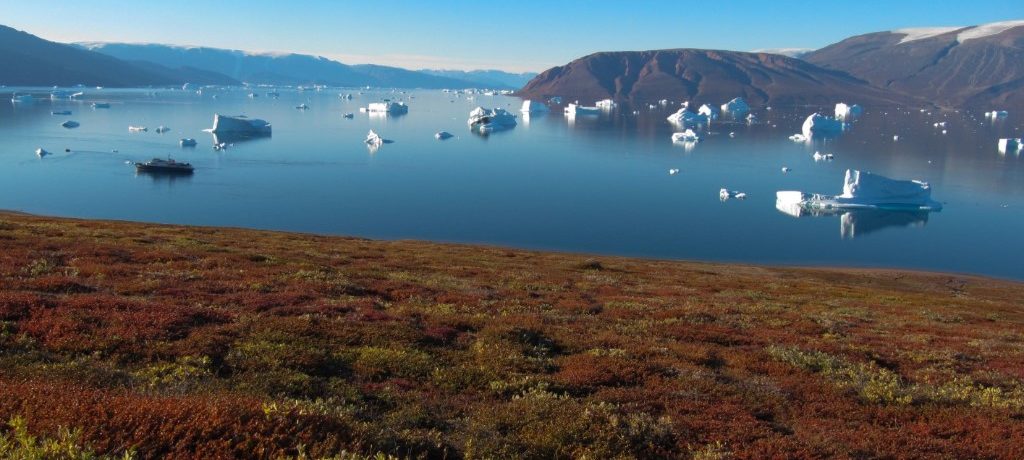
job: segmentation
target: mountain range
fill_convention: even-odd
[[[912,104],[945,107],[1003,108],[1024,106],[1024,21],[1004,21],[977,26],[894,30],[855,36],[818,50],[788,49],[766,50],[760,53],[688,49],[595,53],[543,72],[523,87],[518,94],[524,97],[543,98],[555,96],[586,101],[609,98],[646,102],[662,99],[693,99],[724,102],[739,95],[756,104],[808,104],[844,101],[878,104]]]

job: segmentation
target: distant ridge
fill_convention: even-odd
[[[128,62],[113,57],[67,45],[48,41],[33,35],[4,26],[0,26],[0,84],[15,86],[70,86],[78,84],[93,86],[124,87],[180,85],[187,82],[199,84],[239,84],[238,81],[217,73],[180,66],[169,67],[147,63],[143,64]]]
[[[194,47],[160,44],[141,44],[82,42],[75,44],[82,48],[130,61],[145,61],[165,66],[186,66],[223,74],[237,80],[255,84],[299,85],[325,84],[335,86],[362,86],[435,89],[448,88],[491,87],[490,81],[472,79],[473,73],[449,74],[436,74],[393,67],[369,64],[349,65],[325,57],[293,53],[260,53],[205,47]]]
[[[926,99],[940,105],[959,107],[997,108],[1002,107],[1024,107],[1024,19],[966,27],[947,27],[902,29],[858,35],[805,55],[807,61],[826,68],[844,71],[870,82],[877,87]]]
[[[606,98],[648,102],[664,99],[722,103],[739,96],[756,105],[772,104],[777,105],[831,104],[842,100],[885,105],[921,103],[913,98],[879,89],[846,73],[822,68],[802,60],[776,54],[694,49],[672,49],[632,52],[605,52],[592,54],[541,73],[519,91],[522,97],[539,98],[558,96],[587,103]]]

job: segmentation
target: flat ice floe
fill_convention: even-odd
[[[811,194],[799,191],[777,191],[777,207],[793,208],[798,207],[809,209],[872,209],[895,210],[941,210],[941,204],[931,199],[931,188],[927,182],[916,180],[898,180],[871,173],[854,170],[847,170],[845,175],[843,193],[838,195]]]

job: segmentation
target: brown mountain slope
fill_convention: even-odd
[[[779,105],[828,104],[843,100],[875,104],[898,104],[919,103],[912,98],[880,90],[843,72],[825,69],[801,60],[774,54],[692,49],[674,49],[633,52],[602,52],[583,57],[568,64],[547,70],[536,77],[518,93],[524,97],[541,98],[556,96],[580,100],[586,103],[605,98],[626,99],[636,102],[648,102],[666,98],[675,100],[686,99],[722,103],[740,95],[753,105],[771,104]]]
[[[914,30],[881,32],[856,36],[805,55],[803,59],[826,68],[843,71],[864,79],[877,86],[923,98],[940,105],[972,107],[1024,107],[1024,22],[1006,22],[948,30],[944,33],[915,37]]]

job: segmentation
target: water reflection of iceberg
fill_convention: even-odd
[[[835,209],[807,208],[798,204],[781,201],[776,201],[776,208],[780,211],[794,217],[821,217],[838,216],[840,221],[840,236],[844,239],[850,239],[863,236],[890,227],[922,227],[928,223],[930,211],[922,210],[912,210],[900,211],[873,209]]]
[[[234,144],[253,141],[271,139],[271,134],[258,135],[254,135],[242,133],[227,132],[225,133],[211,133],[213,139],[213,143],[215,146],[221,144]]]

